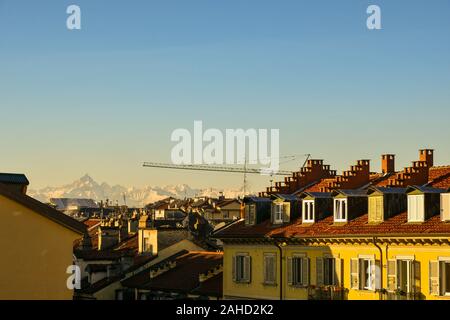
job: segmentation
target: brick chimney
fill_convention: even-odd
[[[393,154],[383,154],[382,156],[381,165],[382,173],[386,174],[387,173],[394,173],[395,171],[395,155]]]
[[[423,149],[419,150],[419,160],[421,161],[425,161],[427,164],[428,168],[432,167],[433,165],[433,160],[434,150],[432,149]]]

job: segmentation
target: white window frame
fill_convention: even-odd
[[[281,224],[283,223],[284,205],[283,203],[274,203],[273,207],[274,209],[273,216],[274,214],[273,220],[275,224]]]
[[[302,203],[303,209],[302,207],[303,216],[302,218],[303,222],[310,223],[314,222],[315,220],[315,201],[313,200],[303,200],[303,205]]]
[[[407,262],[407,273],[406,277],[407,281],[407,287],[405,291],[406,293],[410,293],[413,292],[413,285],[412,281],[414,281],[413,276],[413,272],[414,264],[413,266],[414,258],[404,257],[397,257],[396,260],[396,277],[397,289],[400,289],[400,285],[401,281],[400,276],[400,267],[399,267],[401,262]]]
[[[372,287],[372,284],[377,280],[372,278],[377,276],[376,275],[372,270],[376,267],[375,266],[376,262],[373,258],[365,257],[360,257],[359,260],[359,288],[360,290],[369,291],[373,291],[376,289]],[[366,269],[363,268],[364,264],[364,262],[368,262],[368,268]],[[367,281],[369,284],[369,286],[367,286]]]
[[[348,216],[348,203],[347,198],[337,198],[339,199],[334,199],[334,221],[337,222],[347,222]]]

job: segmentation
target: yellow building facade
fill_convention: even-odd
[[[336,239],[311,239],[308,245],[280,242],[281,252],[282,283],[280,287],[280,250],[274,244],[227,243],[224,246],[224,299],[293,299],[298,300],[317,299],[379,300],[392,299],[397,300],[412,299],[450,299],[449,287],[443,283],[449,273],[450,251],[449,237],[425,238],[377,238],[374,245],[372,238]],[[290,280],[288,274],[294,256],[306,257],[307,261],[307,281],[303,284],[297,285]],[[240,282],[233,278],[233,260],[240,255],[248,255],[250,259],[250,281]],[[276,263],[274,274],[276,281],[270,284],[265,282],[265,259],[266,255],[274,255]],[[330,282],[324,283],[324,275],[318,276],[319,272],[323,274],[323,259],[332,259],[334,265]],[[371,277],[364,277],[366,265],[369,269]],[[397,289],[401,284],[403,293]]]
[[[73,290],[68,288],[67,283],[70,274],[66,273],[68,267],[73,265],[73,242],[83,236],[84,228],[83,224],[21,193],[13,191],[0,184],[0,212],[2,231],[0,235],[0,251],[2,255],[0,266],[0,299],[17,300],[64,300],[73,298]]]
[[[223,289],[225,299],[366,300],[450,300],[450,227],[444,205],[440,215],[435,202],[439,203],[439,196],[446,201],[449,192],[433,188],[389,189],[380,188],[362,192],[337,192],[333,195],[315,194],[304,195],[308,204],[311,200],[310,212],[281,225],[273,224],[274,219],[267,219],[259,223],[251,223],[245,219],[217,233],[216,237],[222,240],[224,245],[224,258]],[[325,207],[324,200],[335,206],[332,212],[321,215],[313,208]],[[423,201],[415,201],[418,196],[423,197]],[[256,215],[268,215],[257,211]]]

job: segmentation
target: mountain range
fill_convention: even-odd
[[[96,182],[93,178],[86,174],[79,179],[69,184],[58,187],[48,187],[38,190],[34,190],[30,189],[27,194],[36,199],[42,202],[49,202],[50,198],[86,198],[98,201],[109,199],[114,204],[118,203],[119,205],[126,204],[131,207],[141,207],[146,204],[154,202],[168,197],[172,197],[182,199],[189,197],[201,196],[218,197],[222,191],[225,197],[237,197],[242,195],[242,190],[221,190],[212,188],[204,189],[192,188],[187,184],[169,185],[161,187],[157,186],[146,186],[141,188],[133,187],[126,187],[119,185],[111,186],[104,182],[100,184]]]

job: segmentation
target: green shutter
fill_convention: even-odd
[[[343,287],[343,259],[337,258],[334,259],[335,263],[335,274],[334,285],[338,286]]]
[[[431,295],[439,296],[440,294],[440,289],[439,268],[439,262],[437,261],[430,261],[429,264],[429,291]]]
[[[359,260],[356,258],[352,258],[350,262],[350,285],[351,289],[359,289]]]
[[[236,268],[237,258],[238,257],[234,256],[232,258],[232,279],[235,283],[237,279],[236,276]]]
[[[316,285],[318,286],[322,286],[324,283],[324,259],[321,257],[317,257],[316,260]]]
[[[293,272],[292,274],[293,266],[293,259],[290,257],[288,257],[286,261],[287,265],[287,277],[288,285],[292,285],[293,283]]]
[[[391,292],[394,292],[397,288],[397,261],[395,260],[388,260],[387,267],[387,290]]]
[[[247,255],[247,256],[244,257],[244,282],[249,283],[251,282],[251,257]]]
[[[412,262],[413,278],[413,283],[412,281],[413,286],[412,290],[416,295],[420,294],[421,290],[421,266],[420,261],[415,260],[415,261]]]
[[[286,223],[290,222],[290,203],[288,202],[283,204],[283,222]]]
[[[304,286],[308,286],[309,284],[309,258],[305,257],[301,259],[302,265],[302,285]]]

